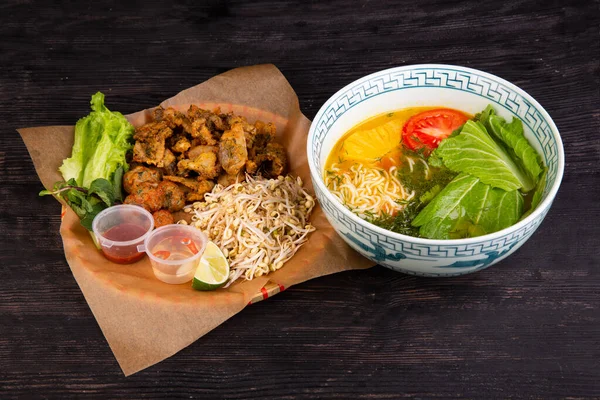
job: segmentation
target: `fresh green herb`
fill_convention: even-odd
[[[417,201],[412,201],[400,212],[394,215],[390,215],[386,213],[377,217],[372,215],[372,216],[366,218],[367,221],[385,229],[398,233],[415,237],[420,237],[419,228],[412,226],[411,222],[423,207],[423,204]]]
[[[398,178],[409,191],[415,191],[418,197],[438,184],[444,186],[452,180],[457,174],[444,166],[441,162],[435,166],[430,163],[431,157],[427,159],[421,154],[405,148],[403,151],[405,157],[409,157],[415,159],[411,172],[409,162],[403,162],[397,173]],[[428,164],[429,174],[428,179],[426,173],[427,167],[423,162]]]
[[[40,196],[49,195],[54,195],[62,198],[79,217],[83,226],[90,231],[92,230],[92,222],[94,218],[99,212],[115,203],[115,194],[112,183],[103,178],[99,178],[91,182],[89,189],[77,185],[76,181],[73,178],[66,182],[57,182],[52,191],[46,190],[42,190],[39,194]]]
[[[405,206],[402,210],[394,215],[384,214],[380,216],[370,215],[366,215],[368,221],[378,226],[398,233],[412,236],[421,237],[419,233],[419,228],[412,225],[411,222],[419,213],[435,196],[449,182],[456,176],[456,173],[446,168],[441,163],[439,167],[432,167],[422,153],[404,149],[404,157],[410,157],[413,161],[412,172],[408,161],[402,163],[397,172],[397,176],[407,190],[416,192],[413,200],[399,199],[396,202]]]
[[[45,190],[40,192],[40,196],[53,195],[60,197],[70,206],[79,217],[83,226],[91,231],[93,218],[102,210],[122,200],[122,180],[124,172],[128,169],[126,154],[132,147],[132,140],[135,129],[121,113],[108,110],[104,104],[104,95],[100,91],[92,96],[91,103],[92,112],[76,122],[73,148],[71,157],[64,160],[60,168],[64,181],[56,183],[52,191]]]
[[[511,225],[518,221],[523,211],[523,197],[518,190],[508,191],[502,190],[483,183],[477,178],[466,173],[461,173],[423,208],[412,222],[413,227],[419,227],[420,236],[436,239],[449,239],[459,237],[470,237],[498,231]]]

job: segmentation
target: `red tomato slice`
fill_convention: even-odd
[[[405,146],[412,150],[416,150],[424,149],[430,151],[438,147],[439,143],[467,121],[468,117],[460,111],[444,108],[440,108],[419,113],[411,117],[404,125],[402,135]]]

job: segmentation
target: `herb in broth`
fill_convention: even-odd
[[[419,228],[412,225],[412,221],[429,202],[451,181],[452,181],[457,174],[442,165],[437,167],[431,166],[422,151],[414,151],[404,148],[403,151],[401,167],[397,171],[397,177],[402,183],[406,190],[410,192],[414,191],[414,196],[412,200],[399,200],[398,203],[406,204],[403,210],[394,215],[384,214],[378,217],[374,216],[367,218],[367,221],[385,229],[398,233],[418,237],[423,237],[419,232]],[[411,165],[408,159],[412,160],[412,172]]]
[[[419,228],[411,226],[411,221],[413,220],[423,207],[423,206],[415,202],[407,204],[403,211],[398,213],[395,215],[390,215],[384,212],[382,216],[372,216],[365,218],[367,222],[372,223],[380,227],[397,233],[417,237],[421,237],[419,233]]]
[[[442,163],[433,166],[422,152],[417,152],[404,148],[403,151],[403,162],[401,167],[397,171],[398,178],[403,184],[408,191],[415,191],[416,197],[419,197],[437,185],[441,185],[443,187],[451,181],[457,174],[444,166]],[[409,158],[413,160],[412,167],[408,160]]]

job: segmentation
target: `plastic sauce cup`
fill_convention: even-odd
[[[152,231],[154,227],[154,220],[151,214],[142,207],[133,205],[117,205],[108,208],[100,212],[94,219],[92,224],[92,228],[102,252],[106,258],[113,262],[121,264],[129,264],[140,260],[144,255],[143,251],[138,250],[138,246],[143,243]]]
[[[208,240],[205,234],[199,230],[190,226],[178,224],[171,224],[156,229],[145,238],[143,245],[138,246],[138,250],[146,252],[150,258],[154,274],[160,280],[166,283],[173,284],[180,284],[188,282],[193,278],[198,264],[207,244]]]

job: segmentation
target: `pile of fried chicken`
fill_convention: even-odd
[[[123,176],[123,187],[128,194],[123,203],[139,205],[153,213],[156,227],[174,223],[173,212],[179,211],[188,203],[204,200],[204,194],[211,191],[216,183],[226,186],[245,179],[245,173],[271,178],[278,177],[286,172],[287,160],[285,150],[279,143],[274,142],[276,130],[274,124],[257,121],[252,125],[243,117],[230,113],[222,114],[218,108],[213,112],[191,105],[185,114],[172,108],[158,108],[153,111],[153,121],[137,128],[134,136],[135,142],[130,170]]]

